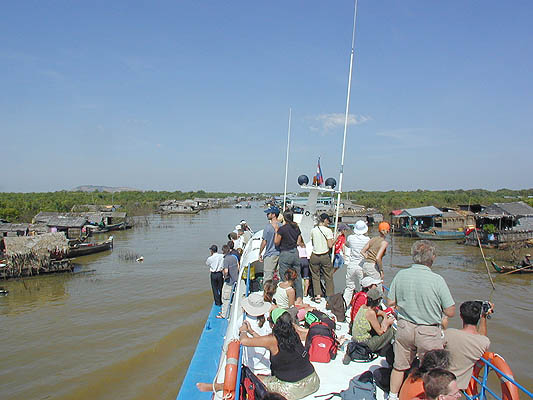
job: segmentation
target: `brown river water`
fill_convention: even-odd
[[[246,219],[254,230],[262,229],[267,222],[261,208],[255,205],[250,209],[225,209],[205,211],[193,216],[151,216],[149,225],[114,234],[115,246],[113,251],[77,259],[83,273],[50,275],[0,283],[10,294],[0,298],[0,329],[1,341],[0,372],[0,398],[8,399],[175,399],[212,303],[208,268],[204,265],[209,246],[214,243],[220,246],[227,240],[227,234],[242,218]],[[530,365],[533,322],[532,274],[495,277],[496,290],[492,291],[479,249],[460,245],[453,241],[437,242],[438,254],[434,270],[445,278],[457,304],[467,300],[489,299],[495,303],[495,314],[488,324],[491,348],[505,357],[519,381],[531,390],[533,386],[533,376]],[[414,239],[393,237],[391,266],[390,250],[385,259],[386,284],[390,283],[396,271],[410,264],[409,250]],[[127,249],[145,257],[144,263],[127,262],[118,255]],[[335,274],[337,291],[341,291],[344,271]],[[497,260],[506,261],[507,254],[488,251]],[[460,326],[457,315],[451,322],[451,326]]]

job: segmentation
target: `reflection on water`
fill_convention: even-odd
[[[10,295],[0,298],[0,325],[2,329],[2,360],[0,364],[0,392],[5,399],[49,398],[60,399],[174,399],[187,368],[212,302],[208,269],[205,262],[210,244],[222,245],[227,239],[227,234],[244,217],[255,230],[263,228],[267,221],[261,209],[257,207],[250,209],[229,209],[213,210],[194,215],[150,216],[150,225],[116,233],[113,252],[83,257],[74,260],[85,273],[34,277],[22,280],[1,282]],[[533,324],[529,316],[533,301],[530,297],[532,281],[531,275],[495,277],[496,291],[492,291],[484,264],[478,249],[460,246],[452,242],[437,242],[439,255],[433,270],[445,277],[457,303],[473,299],[490,299],[496,303],[496,313],[489,323],[489,333],[493,349],[508,358],[517,377],[531,387],[527,355],[523,350],[530,343]],[[389,252],[385,258],[386,284],[390,282],[396,271],[411,264],[410,249],[413,239],[395,237]],[[118,252],[127,250],[143,255],[145,261],[140,263],[121,260]],[[341,291],[344,271],[335,274],[336,288]],[[459,326],[459,317],[455,317],[450,325]],[[497,256],[502,253],[491,251],[489,255]]]

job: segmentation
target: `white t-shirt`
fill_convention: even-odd
[[[210,267],[210,272],[219,272],[223,270],[223,263],[224,255],[219,253],[215,253],[206,259],[206,265]]]
[[[348,262],[358,264],[363,260],[363,258],[360,252],[368,242],[370,239],[367,235],[353,234],[347,237],[345,246],[350,249],[349,257]]]
[[[319,255],[324,254],[328,252],[330,248],[329,248],[327,243],[327,239],[333,239],[333,234],[332,230],[327,227],[318,225],[311,230],[311,239],[313,246],[313,253]]]
[[[255,375],[271,375],[270,364],[270,352],[266,348],[260,347],[249,347],[243,346],[243,363],[249,367]],[[259,327],[257,318],[249,315],[246,320],[250,323],[251,328],[257,333],[262,336],[269,335],[272,331],[269,322],[266,320],[262,327]]]

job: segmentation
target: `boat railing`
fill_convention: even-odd
[[[483,373],[480,377],[472,376],[472,377],[480,386],[479,392],[476,394],[471,396],[464,392],[463,393],[468,400],[484,400],[488,398],[486,394],[490,394],[491,398],[494,398],[498,400],[502,400],[503,397],[498,396],[492,389],[488,387],[488,376],[491,371],[496,372],[500,378],[502,384],[509,382],[524,393],[528,398],[533,399],[533,393],[517,382],[514,377],[507,374],[502,371],[487,359],[481,358],[479,362],[483,363]]]

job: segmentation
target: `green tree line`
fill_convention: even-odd
[[[106,192],[77,192],[65,191],[42,193],[0,193],[0,218],[12,222],[30,222],[33,217],[41,211],[69,212],[74,205],[95,204],[101,205],[120,204],[129,215],[144,215],[152,213],[156,210],[160,202],[171,199],[182,200],[207,197],[218,198],[237,196],[252,196],[248,193],[236,193],[206,192],[201,190],[185,192],[177,191],[173,192],[163,191],[128,191],[112,193]],[[502,189],[495,191],[491,191],[480,189],[472,190],[456,190],[434,191],[423,190],[411,191],[352,191],[343,193],[343,199],[349,199],[358,204],[375,208],[386,215],[392,210],[430,205],[438,207],[455,207],[460,204],[481,204],[488,205],[495,202],[508,202],[521,200],[533,206],[533,189],[518,190]]]
[[[152,213],[156,210],[160,202],[173,199],[180,200],[199,198],[222,198],[236,196],[249,196],[244,193],[236,193],[206,192],[201,190],[187,192],[177,191],[173,192],[163,191],[126,191],[113,193],[105,192],[83,192],[65,191],[38,193],[0,193],[0,218],[12,222],[31,222],[32,218],[41,211],[60,212],[69,212],[74,205],[94,204],[99,205],[121,205],[123,210],[130,215],[144,215]]]

